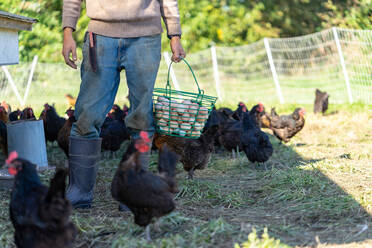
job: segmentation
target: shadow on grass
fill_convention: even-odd
[[[372,238],[372,233],[370,227],[372,223],[372,217],[353,197],[333,181],[320,170],[319,166],[325,165],[325,158],[318,159],[304,158],[292,148],[296,146],[306,146],[306,144],[293,144],[289,145],[281,144],[272,135],[271,138],[275,151],[272,158],[267,163],[272,167],[268,171],[257,170],[247,161],[249,168],[253,169],[252,173],[256,173],[257,180],[246,181],[246,197],[250,198],[246,209],[241,209],[235,212],[233,217],[228,214],[226,217],[239,222],[241,226],[254,227],[261,231],[268,226],[270,236],[274,237],[292,246],[312,246],[319,243],[342,244],[364,241]],[[340,155],[340,159],[350,159],[349,157]]]

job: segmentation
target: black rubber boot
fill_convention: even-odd
[[[90,208],[93,198],[93,191],[96,179],[101,151],[101,138],[91,139],[70,136],[69,149],[69,185],[67,189],[66,196],[74,208]]]

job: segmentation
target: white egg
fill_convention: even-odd
[[[191,129],[191,124],[187,123],[182,123],[180,126],[180,127],[182,130],[186,130],[186,131]]]
[[[189,110],[188,108],[188,112],[191,114],[194,114],[194,116],[197,112],[198,107],[194,105],[190,105]]]
[[[163,106],[161,102],[159,102],[155,104],[155,110],[162,110],[163,108]]]
[[[197,121],[194,125],[194,130],[200,131],[201,129],[202,131],[203,125],[198,122]]]
[[[186,131],[182,130],[179,130],[179,135],[181,136],[185,136],[186,135]]]
[[[158,124],[159,126],[163,126],[164,127],[168,125],[167,121],[163,119],[160,119],[158,122]]]

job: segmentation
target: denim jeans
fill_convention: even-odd
[[[137,138],[140,130],[147,131],[151,136],[155,131],[153,118],[152,99],[153,90],[158,70],[161,57],[161,34],[158,35],[134,38],[113,38],[96,35],[96,48],[97,68],[96,72],[93,71],[89,60],[89,39],[86,34],[83,49],[83,60],[81,68],[81,84],[79,93],[75,107],[75,116],[77,120],[72,127],[71,136],[77,136],[87,138],[98,138],[100,133],[100,129],[108,112],[111,110],[118,90],[120,79],[120,70],[125,70],[129,93],[130,108],[129,113],[125,120],[126,125],[131,131],[133,138]]]

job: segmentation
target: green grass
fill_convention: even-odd
[[[95,192],[96,196],[93,209],[74,211],[72,219],[78,228],[78,236],[74,247],[233,247],[238,244],[242,247],[336,247],[372,247],[372,217],[372,112],[362,105],[356,104],[352,106],[340,105],[331,105],[330,114],[326,116],[307,114],[305,128],[287,144],[280,144],[272,135],[270,138],[274,146],[274,154],[266,164],[267,169],[250,164],[242,152],[236,159],[232,159],[230,154],[222,151],[214,155],[207,169],[195,172],[195,179],[191,181],[186,179],[187,174],[180,165],[177,170],[177,179],[179,186],[179,192],[175,197],[177,208],[172,214],[161,219],[159,231],[152,230],[153,243],[147,243],[144,238],[143,229],[134,224],[132,215],[120,213],[117,209],[118,205],[112,198],[109,191],[111,180],[126,144],[124,144],[116,159],[104,159],[100,162],[99,173]],[[9,221],[8,213],[9,191],[0,189],[0,247],[13,247],[13,229]],[[63,167],[66,159],[60,149],[49,144],[47,148],[49,163],[54,166]],[[278,106],[278,112],[290,112],[294,105]],[[41,174],[43,181],[47,183],[54,172],[48,171]],[[157,155],[153,154],[150,169],[156,170]]]

